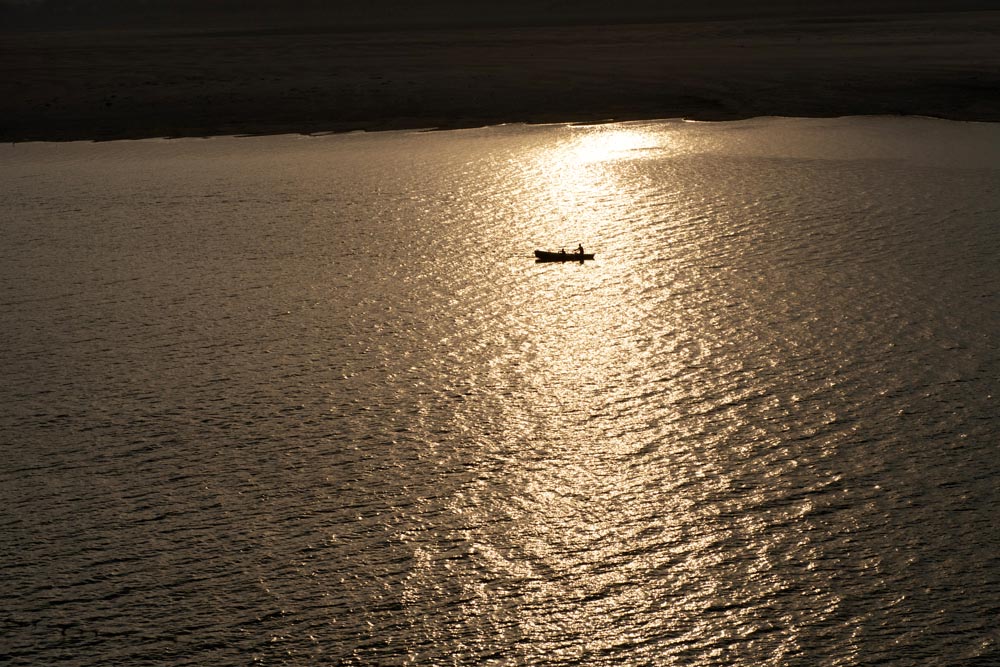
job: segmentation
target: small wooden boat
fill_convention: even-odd
[[[595,256],[593,253],[565,252],[552,252],[540,250],[535,250],[534,253],[537,262],[557,262],[593,260]]]

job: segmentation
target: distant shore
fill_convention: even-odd
[[[0,61],[0,139],[7,142],[130,139],[134,138],[468,127],[511,122],[561,122],[671,118],[722,120],[762,116],[920,115],[971,121],[1000,121],[1000,11],[800,19],[769,19],[600,26],[418,30],[399,32],[301,30],[221,32],[61,32],[5,35],[4,56]]]

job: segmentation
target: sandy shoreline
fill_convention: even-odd
[[[0,140],[104,140],[129,138],[467,127],[513,122],[563,122],[677,117],[718,120],[763,116],[923,115],[963,120],[1000,121],[1000,11],[825,19],[692,22],[639,25],[345,33],[319,30],[275,33],[93,32],[7,34],[0,63]]]

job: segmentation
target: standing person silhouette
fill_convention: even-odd
[[[582,243],[578,245],[578,249],[577,250],[578,254],[582,255],[584,254],[584,250],[582,244]]]

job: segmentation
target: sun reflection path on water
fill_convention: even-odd
[[[481,232],[523,248],[582,243],[598,259],[587,263],[535,264],[521,254],[488,281],[471,284],[466,297],[491,314],[466,316],[452,343],[469,345],[475,395],[456,409],[451,431],[462,434],[463,474],[470,474],[446,509],[464,527],[449,534],[445,553],[428,553],[410,579],[414,604],[434,585],[434,595],[458,601],[459,613],[431,622],[442,638],[474,627],[473,654],[513,656],[527,664],[614,664],[614,655],[645,656],[651,664],[737,664],[724,654],[744,636],[767,636],[764,654],[779,657],[795,650],[797,618],[753,613],[790,588],[773,566],[778,554],[803,551],[789,531],[767,532],[803,507],[781,507],[744,520],[734,502],[763,502],[762,490],[747,487],[742,479],[786,473],[792,464],[777,446],[760,455],[752,450],[770,436],[754,413],[771,410],[744,367],[738,341],[743,310],[727,307],[736,299],[711,254],[729,243],[734,219],[704,201],[726,201],[725,181],[714,182],[701,161],[679,167],[673,155],[700,151],[681,124],[565,126],[543,140],[493,158],[490,185],[482,190]],[[819,595],[808,613],[820,618],[836,600]]]
[[[503,348],[492,364],[492,383],[505,398],[498,403],[504,434],[491,445],[505,463],[496,476],[479,481],[477,505],[503,517],[500,530],[488,530],[475,549],[484,569],[518,585],[515,621],[533,660],[578,661],[615,653],[616,646],[645,644],[653,636],[672,637],[679,645],[704,641],[697,617],[725,585],[706,572],[731,568],[699,554],[704,543],[716,544],[731,536],[698,526],[713,511],[700,504],[696,494],[727,483],[711,457],[700,455],[701,436],[675,407],[693,399],[699,383],[693,381],[707,346],[698,341],[709,316],[668,266],[698,265],[698,258],[680,252],[651,274],[639,267],[651,238],[676,215],[663,183],[652,183],[640,164],[668,155],[675,141],[671,131],[622,124],[566,128],[565,140],[541,148],[521,165],[525,212],[530,210],[534,234],[572,246],[580,242],[599,254],[595,265],[539,266],[522,284],[504,328],[514,345]],[[663,587],[638,586],[655,572]]]

